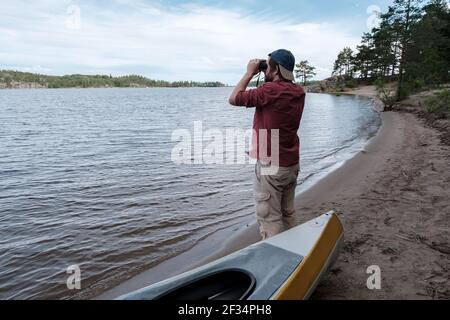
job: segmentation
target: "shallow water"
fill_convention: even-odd
[[[171,140],[173,130],[183,128],[193,131],[193,121],[203,121],[204,129],[250,128],[254,110],[230,107],[226,102],[232,88],[200,88],[196,89],[75,89],[43,90],[0,90],[0,299],[50,299],[89,298],[154,265],[193,246],[197,242],[218,229],[239,224],[253,213],[252,186],[253,165],[176,165],[171,160],[172,148],[178,143]],[[378,129],[381,119],[371,108],[371,100],[356,97],[308,94],[300,132],[302,170],[298,192],[304,190],[320,177],[359,150]],[[71,265],[79,265],[82,273],[82,291],[69,291],[66,285],[67,269]]]

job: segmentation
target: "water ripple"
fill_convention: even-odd
[[[177,166],[170,161],[173,130],[181,128],[193,130],[193,121],[203,120],[205,128],[233,128],[248,129],[253,117],[252,110],[229,109],[227,102],[231,88],[211,89],[117,89],[3,90],[0,96],[0,228],[0,299],[56,299],[89,298],[154,265],[189,248],[217,230],[243,223],[244,219],[253,214],[252,183],[254,169],[252,165],[212,166]],[[312,94],[308,96],[301,130],[302,146],[302,175],[298,182],[309,181],[353,152],[356,145],[372,135],[379,127],[379,118],[371,109],[368,100]],[[74,264],[81,266],[83,290],[76,292],[66,290],[67,267]]]

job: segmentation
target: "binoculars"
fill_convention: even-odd
[[[260,63],[259,67],[259,71],[261,72],[265,72],[268,68],[267,60],[262,60]]]

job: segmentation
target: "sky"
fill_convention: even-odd
[[[167,80],[220,81],[227,84],[236,84],[245,71],[247,62],[254,58],[266,58],[269,53],[277,49],[284,48],[293,52],[297,60],[308,60],[316,69],[316,80],[330,76],[335,58],[340,50],[347,46],[355,49],[364,32],[368,32],[376,23],[376,12],[386,10],[391,1],[387,0],[240,0],[215,1],[197,0],[192,1],[176,0],[163,1],[149,0],[0,0],[0,69],[10,69],[55,75],[72,74],[111,74],[115,76],[130,74],[139,74],[154,79]]]

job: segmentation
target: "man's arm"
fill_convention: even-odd
[[[247,71],[234,89],[229,99],[229,103],[234,106],[237,106],[236,102],[236,98],[239,93],[245,91],[254,75],[256,75],[259,71],[260,60],[259,59],[255,59],[250,61],[247,67]]]

